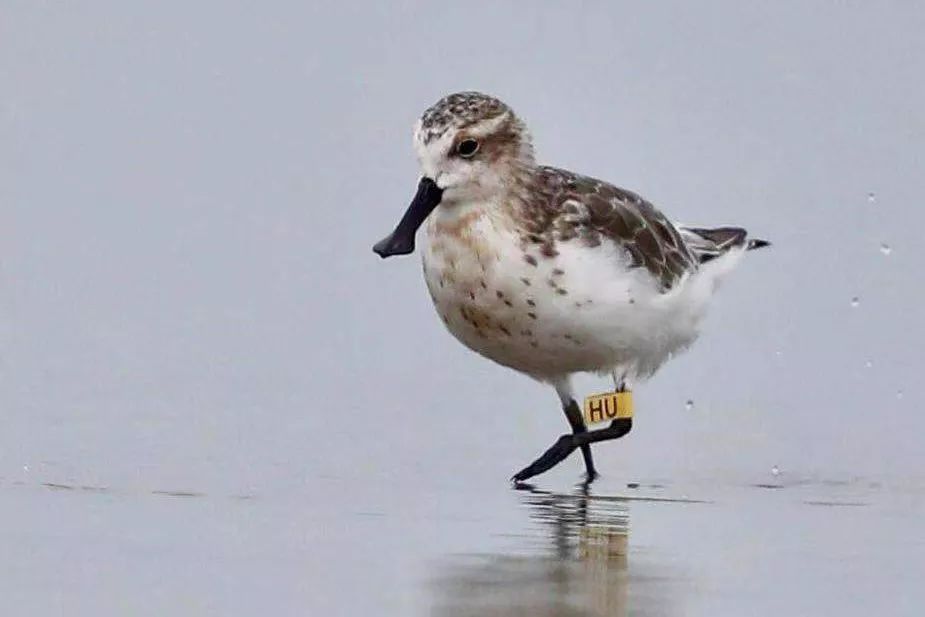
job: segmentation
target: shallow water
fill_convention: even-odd
[[[97,486],[3,478],[0,491],[4,514],[0,587],[5,604],[20,614],[246,615],[260,612],[277,615],[842,615],[916,615],[925,598],[920,582],[925,566],[925,540],[920,519],[925,491],[913,484],[890,486],[866,479],[775,478],[775,482],[739,485],[648,483],[617,484],[604,478],[589,488],[579,486],[560,492],[533,487],[516,490],[501,483],[480,487],[440,486],[355,487],[335,477],[312,481],[302,489],[235,494],[163,487]]]
[[[922,614],[925,563],[925,391],[921,390],[925,174],[923,170],[925,3],[842,2],[810,12],[800,3],[534,3],[526,13],[520,3],[329,3],[288,0],[247,8],[228,3],[5,2],[0,30],[0,557],[0,616],[486,615],[847,616]],[[537,479],[536,491],[513,490],[506,480],[568,428],[553,391],[473,355],[449,336],[428,300],[417,257],[380,261],[369,249],[398,222],[420,174],[409,140],[413,120],[441,95],[470,87],[496,94],[512,105],[534,133],[539,161],[600,177],[646,196],[673,220],[706,225],[742,225],[774,247],[749,256],[717,295],[700,341],[637,389],[633,433],[593,450],[603,478],[582,494],[577,456]],[[582,376],[575,388],[584,397],[612,384]]]

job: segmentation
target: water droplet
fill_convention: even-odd
[[[868,192],[867,195],[867,201],[872,204],[875,203],[877,198],[875,193],[873,192]]]
[[[888,256],[890,255],[892,251],[892,247],[888,244],[884,242],[885,243],[881,243],[880,247],[880,251],[883,255]]]
[[[855,296],[853,298],[852,296],[850,303],[851,307],[855,307],[859,306],[859,297]]]
[[[781,472],[780,471],[779,466],[775,465],[771,468],[770,472],[774,477],[779,476]]]
[[[30,470],[28,465],[23,465],[23,471],[28,473]]]
[[[685,403],[685,409],[688,411],[692,410],[694,406],[694,404],[693,400],[688,399]]]
[[[900,400],[904,397],[904,393],[903,390],[898,390],[896,393],[896,397],[899,401]]]
[[[865,363],[865,367],[867,368],[871,368],[873,367],[873,363],[871,360],[867,360]]]

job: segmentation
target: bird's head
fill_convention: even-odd
[[[493,200],[513,188],[512,184],[534,167],[534,154],[530,136],[524,124],[507,105],[495,98],[478,92],[463,92],[446,96],[424,112],[414,127],[414,146],[422,173],[417,194],[394,232],[375,245],[374,250],[383,257],[414,252],[414,233],[434,209],[442,204],[448,207],[461,202]]]

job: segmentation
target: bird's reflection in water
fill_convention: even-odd
[[[482,616],[513,617],[523,615],[543,617],[650,615],[664,615],[668,613],[665,606],[646,589],[640,595],[634,591],[633,609],[630,613],[630,590],[636,582],[647,578],[632,574],[628,557],[629,519],[628,503],[620,499],[592,496],[587,486],[581,486],[571,493],[553,493],[522,486],[521,500],[541,534],[530,534],[526,539],[532,543],[527,554],[498,555],[474,557],[453,564],[443,570],[437,582],[437,596],[432,614],[445,617]]]
[[[578,486],[572,494],[553,493],[539,490],[531,486],[522,487],[524,504],[529,508],[531,519],[539,524],[548,528],[554,546],[555,556],[562,560],[577,557],[584,561],[608,561],[610,566],[626,565],[626,552],[629,527],[629,511],[625,501],[594,499],[587,484]]]

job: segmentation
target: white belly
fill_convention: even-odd
[[[427,222],[423,250],[424,277],[437,310],[450,332],[467,347],[501,364],[549,382],[574,372],[617,372],[630,380],[650,375],[673,353],[693,342],[705,300],[693,302],[689,280],[668,294],[660,294],[645,270],[625,268],[626,260],[614,245],[589,248],[576,241],[556,246],[558,254],[546,257],[536,245],[522,246],[520,236],[499,217],[490,215],[491,206],[439,207]]]

